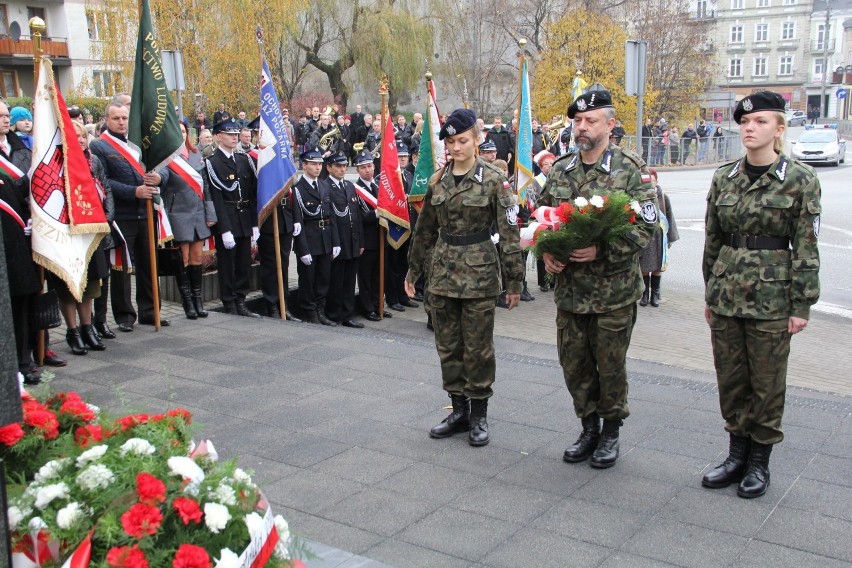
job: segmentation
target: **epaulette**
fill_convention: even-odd
[[[618,147],[622,155],[628,160],[634,163],[637,167],[641,168],[647,165],[642,157],[631,150]]]
[[[487,169],[502,176],[503,175],[503,171],[499,168],[498,168],[491,163],[482,160],[482,163],[485,167]]]

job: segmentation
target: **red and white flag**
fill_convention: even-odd
[[[33,224],[32,245],[34,261],[53,273],[64,281],[75,298],[80,302],[87,283],[87,268],[92,255],[105,235],[109,233],[109,227],[97,186],[79,143],[64,101],[55,82],[50,60],[45,58],[41,61],[33,111],[33,159],[29,173],[31,194],[30,205]]]

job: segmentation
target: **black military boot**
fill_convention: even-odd
[[[316,310],[314,309],[312,310],[305,310],[305,319],[308,323],[317,324],[321,324]]]
[[[487,413],[488,399],[471,399],[470,403],[471,407],[469,420],[470,428],[468,439],[470,446],[484,446],[488,444],[490,440],[488,432]]]
[[[189,277],[191,294],[194,307],[198,317],[201,318],[206,318],[210,314],[205,309],[203,305],[202,284],[202,265],[189,265],[187,268],[187,272]]]
[[[651,290],[650,303],[652,307],[659,307],[661,300],[661,289],[660,291],[661,276],[657,276],[651,275]]]
[[[522,291],[520,296],[520,300],[526,302],[535,300],[535,297],[529,292],[526,281],[524,281]]]
[[[236,312],[238,315],[246,317],[259,318],[262,316],[249,310],[245,302],[245,298],[237,298],[234,303]]]
[[[451,395],[453,411],[441,422],[430,430],[430,437],[439,439],[449,437],[456,433],[467,432],[470,428],[470,399],[462,395]]]
[[[648,305],[650,298],[650,275],[643,275],[644,288],[642,296],[638,304],[643,307]]]
[[[566,449],[563,455],[563,460],[570,463],[582,462],[592,455],[598,444],[600,433],[600,419],[596,412],[581,419],[583,429],[576,442],[571,446]]]
[[[195,308],[190,288],[189,278],[186,270],[177,270],[174,275],[182,301],[182,306],[188,319],[193,320],[197,319],[198,315]]]
[[[738,436],[732,433],[730,434],[729,453],[724,462],[705,474],[702,480],[702,486],[710,488],[723,488],[728,486],[734,482],[739,482],[742,478],[745,471],[748,459],[751,442],[749,438]]]
[[[278,303],[267,302],[267,313],[268,317],[275,319],[281,319],[281,315]]]
[[[770,454],[772,449],[772,445],[752,442],[750,453],[745,473],[739,485],[737,492],[738,496],[748,499],[755,498],[764,495],[770,484],[770,473],[768,467]]]
[[[605,418],[597,447],[592,455],[590,464],[592,467],[602,469],[612,467],[619,456],[619,428],[622,424],[622,420],[606,420]]]

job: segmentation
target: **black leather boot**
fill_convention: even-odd
[[[730,433],[729,454],[724,462],[705,474],[702,480],[702,486],[710,488],[724,488],[735,482],[739,482],[742,478],[745,471],[748,459],[751,442],[749,438],[735,435]]]
[[[752,442],[748,461],[745,473],[739,485],[737,492],[738,496],[748,499],[759,497],[764,495],[770,484],[770,473],[768,467],[770,454],[772,449],[772,445]]]
[[[199,318],[206,318],[210,314],[205,309],[203,305],[202,284],[202,267],[199,265],[189,265],[187,268],[187,272],[189,277],[192,300],[196,313]]]
[[[520,300],[526,302],[535,300],[535,298],[529,291],[526,283],[524,280],[522,292],[521,291]]]
[[[237,313],[235,303],[234,301],[223,301],[223,303],[224,313],[236,315]]]
[[[106,345],[101,340],[94,328],[91,324],[87,325],[80,325],[80,334],[83,341],[87,346],[90,349],[94,351],[102,351],[106,349]]]
[[[174,276],[181,296],[182,304],[187,319],[194,320],[198,318],[191,293],[189,280],[186,269],[176,271]]]
[[[249,310],[245,303],[245,298],[237,298],[234,303],[236,312],[238,315],[246,317],[258,318],[262,317],[260,315]]]
[[[484,446],[488,444],[490,440],[488,431],[487,414],[488,399],[471,399],[470,403],[471,407],[469,421],[470,427],[468,439],[470,445],[475,447]]]
[[[470,399],[462,395],[454,395],[450,395],[452,402],[453,410],[442,422],[435,426],[430,431],[430,437],[439,439],[449,437],[456,433],[467,432],[470,428]]]
[[[267,313],[268,317],[275,319],[281,319],[281,315],[279,307],[277,303],[267,302]]]
[[[101,338],[110,339],[116,338],[116,334],[111,330],[106,322],[95,322],[95,328],[98,334]]]
[[[74,355],[87,355],[88,350],[82,339],[80,332],[78,328],[71,329],[68,329],[66,333],[66,340]]]
[[[295,323],[301,323],[303,320],[293,315],[289,310],[285,309],[285,317],[287,321],[291,321]]]
[[[651,290],[650,303],[652,307],[659,307],[661,300],[661,292],[660,290],[661,276],[657,276],[651,275]]]
[[[317,310],[317,318],[319,322],[323,325],[327,326],[334,327],[338,326],[338,323],[333,321],[327,317],[324,311],[324,307],[319,307]]]
[[[571,446],[566,449],[563,455],[563,460],[570,463],[582,462],[592,455],[598,444],[600,436],[600,419],[596,412],[581,419],[583,429],[576,442]]]
[[[650,275],[643,275],[644,288],[642,296],[638,304],[643,307],[648,305],[650,298]]]
[[[597,447],[592,455],[590,464],[592,467],[602,469],[612,467],[619,456],[619,429],[622,424],[622,420],[608,420],[604,419],[600,438]]]

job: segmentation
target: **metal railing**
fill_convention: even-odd
[[[718,137],[711,136],[705,140],[692,140],[688,145],[684,139],[679,139],[677,143],[670,142],[666,145],[660,137],[642,140],[642,147],[637,151],[636,136],[627,136],[622,139],[621,146],[641,155],[649,166],[710,165],[734,160],[743,153],[741,141],[738,133],[723,130],[724,134]]]

